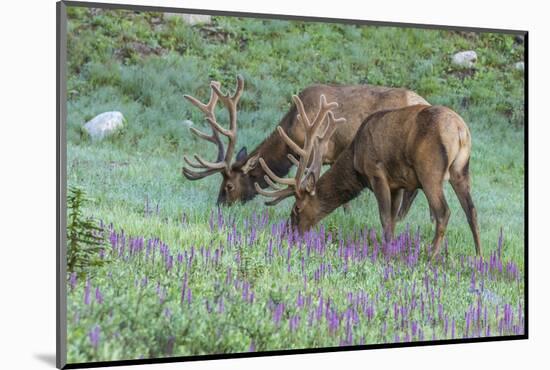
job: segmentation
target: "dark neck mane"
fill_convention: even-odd
[[[357,197],[364,188],[369,186],[368,181],[365,177],[354,169],[353,162],[353,155],[352,146],[348,146],[341,154],[329,170],[324,173],[318,181],[316,191],[320,205],[321,217],[330,213],[335,209],[344,204]]]
[[[269,168],[278,176],[284,176],[288,174],[292,165],[286,155],[290,153],[290,149],[282,139],[277,130],[274,130],[267,138],[250,153],[244,163],[249,159],[259,154],[260,157],[264,159]],[[285,132],[289,133],[296,114],[296,109],[294,104],[279,124],[284,130]],[[268,186],[263,179],[265,173],[259,164],[250,173],[251,177],[258,179],[261,186],[263,187]]]

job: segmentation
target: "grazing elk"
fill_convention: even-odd
[[[270,178],[265,181],[278,189],[273,192],[263,190],[257,185],[257,192],[275,199],[265,204],[275,204],[288,196],[295,195],[296,199],[291,215],[291,223],[301,232],[306,231],[339,206],[353,199],[366,187],[372,190],[376,197],[385,240],[391,240],[404,191],[423,189],[436,222],[432,259],[438,255],[450,214],[443,190],[444,181],[449,180],[466,215],[473,236],[477,256],[482,254],[476,212],[470,192],[469,164],[471,149],[471,137],[468,127],[459,115],[450,109],[442,106],[416,105],[399,109],[376,112],[364,121],[353,140],[324,175],[320,176],[320,161],[329,139],[327,135],[335,130],[331,112],[324,134],[319,135],[314,128],[308,132],[310,136],[305,140],[308,145],[301,147],[280,131],[282,138],[300,158],[299,168],[294,179],[281,178],[272,172],[264,161],[259,162]],[[312,127],[298,98],[294,97],[304,127]],[[287,185],[284,189],[277,187],[276,183]]]
[[[261,156],[277,176],[286,176],[293,164],[286,156],[291,152],[289,146],[281,138],[277,130],[281,129],[298,145],[304,144],[305,134],[303,126],[298,123],[296,106],[293,105],[278,125],[276,130],[249,154],[245,146],[237,153],[235,162],[232,161],[237,135],[236,106],[243,89],[243,79],[239,75],[236,94],[232,97],[221,95],[219,82],[211,82],[212,91],[209,103],[205,105],[189,95],[184,96],[204,113],[212,128],[212,134],[208,135],[193,129],[191,130],[200,137],[218,145],[217,161],[213,163],[205,161],[196,157],[198,163],[192,163],[186,158],[187,163],[196,170],[183,167],[183,175],[190,180],[196,180],[212,174],[220,172],[224,177],[220,187],[217,204],[232,204],[238,201],[245,202],[254,198],[257,193],[253,183],[258,182],[261,188],[265,188],[269,185],[264,181],[265,171],[258,164],[258,160]],[[398,108],[416,104],[429,104],[421,97],[415,93],[406,89],[361,85],[313,85],[303,90],[299,95],[306,113],[310,115],[319,110],[319,97],[322,93],[329,100],[338,103],[333,113],[346,118],[347,123],[338,127],[328,143],[323,158],[323,164],[331,164],[350,143],[363,120],[369,115],[378,110]],[[219,98],[230,112],[230,130],[225,130],[217,124],[214,114],[214,108]],[[405,196],[399,216],[404,216],[416,194],[414,192]],[[224,149],[219,134],[229,137],[228,149],[224,156]]]

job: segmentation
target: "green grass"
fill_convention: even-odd
[[[289,108],[291,95],[314,83],[365,83],[413,89],[433,104],[443,104],[457,111],[469,125],[473,139],[471,166],[474,199],[479,215],[481,236],[486,258],[495,250],[501,228],[505,236],[503,259],[515,261],[523,272],[524,234],[524,190],[523,73],[514,69],[514,63],[523,59],[523,45],[515,42],[513,36],[490,34],[467,35],[445,31],[216,17],[209,29],[199,26],[190,27],[177,18],[162,19],[159,14],[118,11],[98,11],[93,17],[86,8],[69,8],[68,47],[68,185],[81,185],[94,200],[85,210],[87,215],[100,219],[129,235],[159,238],[176,254],[225,237],[209,231],[208,220],[215,205],[220,179],[219,175],[190,183],[180,174],[184,153],[208,153],[203,142],[194,137],[181,122],[188,119],[203,128],[202,115],[181,97],[187,93],[206,100],[209,80],[218,79],[224,89],[233,88],[237,72],[245,77],[245,90],[239,108],[239,144],[251,149],[270,133]],[[281,302],[296,296],[302,282],[294,275],[286,273],[286,263],[266,264],[263,260],[268,231],[261,231],[246,256],[255,273],[245,272],[240,278],[253,284],[260,306],[233,304],[234,314],[205,318],[201,309],[183,311],[177,304],[182,274],[164,274],[162,268],[116,261],[98,270],[91,282],[93,286],[106,286],[104,305],[82,305],[83,280],[69,295],[69,362],[165,356],[168,336],[175,336],[173,355],[247,351],[253,337],[257,350],[339,345],[319,329],[289,333],[287,328],[278,331],[265,312],[267,299],[279,293]],[[357,264],[354,278],[337,273],[318,285],[344,308],[345,292],[363,289],[373,293],[379,288],[385,266]],[[340,229],[347,235],[366,226],[380,229],[375,197],[366,191],[351,204],[351,213],[337,210],[322,222],[330,231]],[[444,273],[455,277],[461,256],[474,254],[472,238],[463,213],[451,187],[445,188],[452,214],[447,231],[450,263]],[[102,142],[92,142],[81,129],[84,122],[107,110],[121,110],[128,121],[122,132]],[[249,203],[224,210],[236,216],[239,226],[254,213],[268,211],[271,221],[288,218],[292,201],[288,199],[276,207],[265,208],[261,196]],[[423,245],[430,242],[433,230],[425,197],[420,194],[406,220],[398,226],[398,232],[419,227]],[[456,318],[464,315],[465,309],[476,299],[466,292],[470,277],[467,273],[445,291],[442,300]],[[212,280],[236,262],[227,255],[219,271],[192,267],[194,296],[209,299],[215,294]],[[149,291],[142,296],[129,288],[138,279],[151,274],[167,288],[166,304],[158,305],[158,297]],[[492,281],[490,289],[506,302],[516,305],[523,300],[523,286],[503,279]],[[475,49],[480,59],[473,74],[453,68],[449,62],[456,51]],[[96,324],[102,324],[103,341],[95,352],[91,349],[87,332]],[[384,340],[365,325],[356,330],[369,343]],[[395,277],[394,284],[422,280],[414,271]],[[147,201],[160,211],[148,217],[143,213]],[[161,315],[161,305],[173,310],[172,320]],[[321,261],[313,259],[306,269],[313,272]],[[180,221],[184,213],[190,222],[183,227]],[[326,261],[335,261],[335,246]],[[226,122],[224,112],[219,111],[219,122]],[[221,327],[226,331],[220,338],[216,333]],[[199,321],[188,325],[189,315]],[[301,263],[293,260],[293,269]]]

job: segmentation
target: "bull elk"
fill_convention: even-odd
[[[274,204],[293,194],[296,198],[291,215],[291,223],[301,232],[305,232],[338,207],[354,198],[366,187],[373,191],[377,200],[385,241],[393,238],[394,230],[404,191],[412,192],[421,188],[425,194],[436,222],[432,260],[438,255],[450,215],[443,189],[444,181],[449,180],[466,215],[473,237],[477,256],[482,254],[476,211],[470,192],[470,182],[469,165],[471,149],[471,137],[468,127],[459,115],[450,109],[442,106],[415,105],[405,108],[376,112],[364,121],[350,145],[346,148],[327,172],[321,176],[319,158],[323,156],[328,138],[338,120],[329,119],[324,130],[327,134],[319,134],[314,130],[308,131],[307,145],[302,147],[281,133],[283,139],[300,157],[299,168],[294,179],[287,179],[276,176],[264,161],[259,161],[269,177],[265,179],[276,191],[266,191],[256,185],[257,192],[275,198],[266,204]],[[294,96],[304,127],[308,127],[308,118],[298,99]],[[283,190],[276,183],[287,185]]]
[[[238,201],[246,202],[254,198],[257,193],[253,183],[258,182],[261,188],[266,188],[269,184],[264,180],[265,173],[258,160],[261,156],[277,176],[286,176],[293,164],[287,157],[291,150],[287,143],[280,138],[279,130],[283,130],[296,144],[303,145],[305,138],[305,131],[302,125],[298,123],[296,104],[292,106],[273,132],[248,155],[246,146],[239,150],[236,156],[236,160],[232,162],[237,136],[237,116],[236,107],[244,85],[242,77],[237,77],[237,91],[232,97],[221,95],[219,82],[211,82],[211,93],[210,100],[206,105],[189,95],[184,96],[204,113],[212,129],[211,136],[193,129],[191,130],[200,137],[217,145],[218,149],[216,162],[209,162],[196,157],[198,163],[192,163],[186,158],[186,163],[195,169],[183,167],[183,175],[190,180],[196,180],[215,173],[221,173],[223,177],[218,196],[217,204],[232,204]],[[378,110],[398,108],[415,104],[429,104],[421,97],[415,93],[405,89],[363,85],[313,85],[304,89],[299,95],[307,114],[311,115],[319,109],[319,95],[325,95],[326,99],[336,102],[338,106],[334,108],[334,114],[345,117],[347,121],[345,125],[339,125],[327,143],[323,156],[323,164],[332,164],[353,138],[362,121],[369,115]],[[224,129],[218,124],[214,115],[214,108],[219,98],[230,112],[230,130]],[[406,193],[400,213],[401,218],[406,213],[415,195]],[[220,139],[220,134],[229,138],[229,144],[226,152]]]

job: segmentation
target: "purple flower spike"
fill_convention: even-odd
[[[280,303],[276,305],[275,310],[273,316],[273,320],[276,326],[279,326],[284,310],[284,304],[282,303]]]
[[[100,291],[98,286],[97,288],[96,286],[95,295],[96,301],[100,304],[104,303],[103,302],[103,296]]]
[[[100,328],[97,324],[88,334],[92,347],[94,347],[96,350],[99,345],[100,339]]]
[[[452,321],[451,332],[451,339],[454,339],[455,337],[456,325],[454,317]]]
[[[223,313],[225,310],[223,297],[221,297],[218,304],[218,313]]]
[[[90,303],[90,291],[91,287],[89,279],[87,279],[85,287],[84,298],[84,303],[85,305],[89,305]]]
[[[503,236],[503,230],[501,226],[500,233],[498,243],[498,249],[497,247],[498,253],[498,258],[501,259],[502,254]]]
[[[171,355],[172,355],[175,342],[175,338],[174,336],[170,336],[168,339],[166,346],[166,354]]]
[[[69,283],[70,281],[71,290],[74,290],[76,286],[77,280],[77,276],[76,272],[72,272],[70,276]]]

